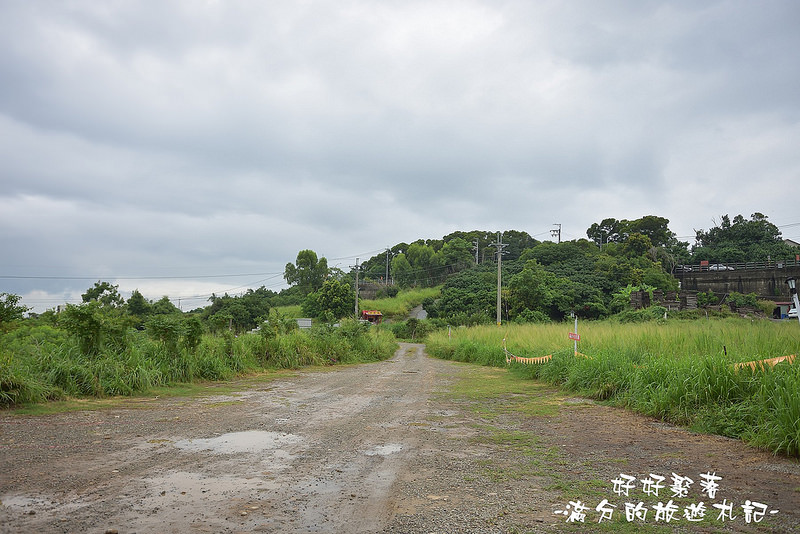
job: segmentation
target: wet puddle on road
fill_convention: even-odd
[[[54,503],[48,500],[41,498],[29,497],[22,495],[4,495],[0,501],[0,507],[4,507],[18,509],[52,507]]]
[[[368,456],[387,456],[394,453],[399,452],[404,448],[401,444],[387,444],[374,447],[364,452]]]
[[[235,432],[221,435],[213,438],[193,439],[186,439],[174,442],[174,446],[180,449],[197,452],[209,452],[219,454],[255,453],[273,450],[284,446],[302,442],[304,438],[293,434],[255,430],[251,431]]]
[[[258,476],[242,477],[230,475],[216,476],[208,474],[192,472],[177,471],[144,480],[150,489],[147,499],[158,501],[162,498],[169,500],[183,499],[187,501],[200,498],[208,500],[213,500],[230,497],[248,491],[276,487],[275,483]]]

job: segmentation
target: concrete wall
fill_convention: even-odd
[[[793,276],[800,282],[800,266],[789,266],[791,267],[750,270],[716,271],[678,273],[674,276],[681,282],[681,289],[705,292],[711,290],[718,295],[733,292],[738,292],[743,294],[756,293],[760,298],[774,300],[789,300],[789,288],[785,282],[786,278]]]

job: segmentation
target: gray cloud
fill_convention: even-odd
[[[721,214],[764,212],[779,224],[794,223],[792,196],[783,193],[800,179],[799,70],[795,67],[800,7],[788,0],[756,4],[738,1],[488,2],[335,2],[274,3],[177,1],[55,4],[35,1],[0,4],[0,136],[0,221],[4,229],[0,275],[99,276],[177,276],[279,272],[304,247],[332,257],[347,257],[420,237],[437,238],[456,229],[518,229],[546,236],[553,223],[563,223],[566,237],[583,237],[587,226],[605,217],[634,218],[651,213],[669,218],[679,236],[710,225]],[[85,281],[0,279],[2,290],[64,298],[91,285]],[[223,291],[249,281],[235,277],[221,280],[143,282],[155,292]]]

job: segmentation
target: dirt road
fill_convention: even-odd
[[[109,409],[42,416],[0,416],[0,532],[324,532],[515,532],[586,531],[607,527],[594,507],[604,498],[617,505],[616,526],[691,531],[696,526],[687,520],[655,521],[656,509],[643,521],[624,521],[623,502],[643,500],[651,507],[666,499],[625,498],[613,492],[614,480],[625,474],[645,479],[649,473],[665,475],[667,486],[673,472],[696,480],[691,494],[677,504],[706,500],[709,515],[698,531],[800,532],[800,466],[797,462],[756,452],[735,441],[697,435],[624,412],[567,396],[539,384],[509,382],[505,371],[468,366],[426,358],[422,345],[403,344],[393,359],[373,364],[301,372],[270,381],[246,380],[236,393],[189,398],[127,399]],[[719,511],[700,492],[700,473],[721,475],[719,494],[713,502],[736,503],[735,519],[714,520]],[[769,505],[763,520],[746,522],[742,505],[747,499]],[[589,506],[583,523],[568,520],[577,499]]]

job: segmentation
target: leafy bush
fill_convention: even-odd
[[[632,323],[652,321],[663,320],[667,311],[665,307],[656,305],[637,310],[627,309],[612,317],[621,323]]]
[[[550,322],[551,318],[544,313],[538,310],[525,309],[515,317],[515,322],[519,324],[530,323],[543,323]]]
[[[699,292],[697,295],[697,302],[698,306],[702,307],[707,306],[713,306],[719,302],[719,297],[714,294],[713,290],[709,290],[708,292]]]
[[[732,307],[737,309],[743,307],[757,307],[758,303],[758,299],[756,293],[751,293],[746,295],[736,292],[731,292],[725,301]]]

